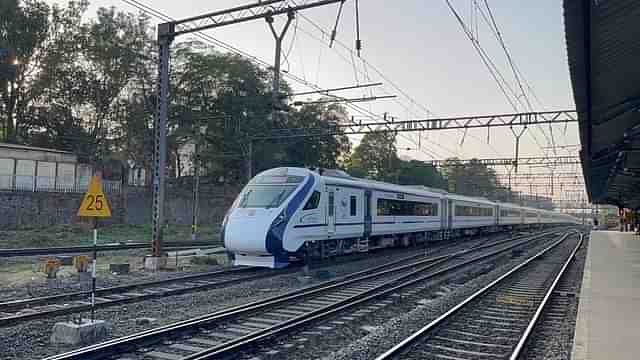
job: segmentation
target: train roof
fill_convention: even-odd
[[[480,197],[474,197],[449,193],[446,196],[452,199],[463,201],[474,202],[492,206],[497,204],[496,202]]]
[[[393,184],[380,181],[359,178],[351,176],[340,170],[323,170],[321,176],[330,180],[334,183],[345,185],[358,186],[362,186],[382,191],[386,191],[402,193],[420,196],[426,196],[439,198],[443,197],[443,193],[434,189],[426,187],[419,187]]]

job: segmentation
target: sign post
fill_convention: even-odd
[[[87,191],[84,196],[77,214],[77,216],[88,217],[93,217],[93,244],[92,277],[91,302],[91,322],[94,322],[95,302],[96,280],[97,252],[97,226],[99,217],[111,217],[111,212],[105,195],[102,189],[101,176],[95,175],[91,178]]]

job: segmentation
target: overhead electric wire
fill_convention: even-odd
[[[215,38],[202,32],[194,32],[193,35],[209,43],[213,43],[229,51],[243,56],[267,68],[272,67],[267,62],[257,57],[247,53],[229,44]],[[155,9],[136,0],[121,0],[124,2],[144,12],[150,12],[155,17],[165,21],[171,22],[177,20]],[[294,75],[289,72],[282,72],[284,76],[315,90],[321,90],[321,87],[306,80]],[[362,115],[368,111],[354,104],[348,103],[344,105]],[[380,117],[374,114],[374,117],[368,116],[371,120],[375,120]],[[425,153],[427,155],[432,156],[434,155]]]
[[[484,64],[508,102],[516,112],[520,111],[511,97],[507,93],[506,88],[509,90],[516,102],[523,106],[526,110],[525,104],[520,100],[520,98],[506,80],[500,71],[479,42],[470,31],[464,20],[460,16],[449,0],[445,0],[445,2],[463,30],[466,36],[468,37]],[[528,132],[532,137],[537,146],[542,149],[543,147],[532,132]]]
[[[408,94],[392,81],[373,65],[365,60],[364,58],[361,58],[365,72],[368,65],[373,71],[407,99],[412,104],[423,109],[430,116],[436,116],[433,112],[413,99]],[[307,21],[319,31],[323,37],[327,36],[327,31],[308,17],[301,14],[301,18]],[[484,145],[488,146],[493,152],[499,155],[501,154],[489,143],[486,143],[482,140],[470,134],[470,137]],[[324,44],[324,40],[319,38],[307,31],[301,26],[300,31],[317,41]],[[455,155],[460,156],[459,150],[453,151],[436,142],[430,142],[435,145],[441,147],[450,153]],[[352,54],[354,52],[348,46],[336,39],[334,43],[340,45],[340,47]],[[411,110],[405,105],[398,100],[394,101],[406,110],[417,116],[415,112]],[[345,62],[350,63],[349,59],[348,59],[338,52],[336,52]],[[368,73],[364,73],[370,82],[370,77]],[[457,132],[462,132],[458,128]]]
[[[492,11],[488,3],[488,0],[483,0],[490,19],[488,19],[482,8],[477,4],[477,0],[473,0],[483,19],[493,34],[503,50],[518,86],[527,104],[529,111],[533,112],[534,110],[528,95],[524,88],[526,86],[529,91],[541,106],[544,107],[530,85],[526,80],[513,58],[504,40],[502,33],[499,28]],[[539,128],[549,145],[555,145],[555,140],[553,136],[552,124],[549,124],[551,138],[548,137],[543,128]],[[557,156],[557,152],[554,148],[554,155]],[[539,145],[537,139],[535,139],[536,143]],[[532,136],[535,137],[532,133],[528,133]],[[525,86],[522,85],[524,81]]]
[[[272,67],[272,65],[261,59],[253,55],[247,53],[229,44],[215,38],[214,37],[201,32],[195,32],[193,35],[208,43],[217,45],[231,52],[242,56],[264,67],[268,68]],[[164,21],[174,21],[177,20],[159,11],[136,0],[121,0],[124,2],[144,12],[151,12],[153,16]],[[319,86],[297,76],[289,72],[282,72],[283,76],[310,88],[316,90],[323,90]],[[346,104],[346,106],[359,113],[362,115],[362,110],[355,106],[351,106],[350,104]],[[371,118],[372,120],[376,120],[375,118]]]

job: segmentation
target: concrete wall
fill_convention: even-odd
[[[199,200],[199,223],[202,225],[215,225],[221,223],[225,213],[235,198],[240,189],[233,188],[219,188],[212,191],[205,191],[201,192]],[[165,219],[169,224],[190,225],[192,220],[193,212],[193,193],[188,189],[182,189],[179,187],[168,187],[166,192],[165,207]],[[152,195],[150,191],[136,191],[130,188],[125,198],[126,204],[126,215],[124,222],[128,224],[134,224],[138,225],[151,223],[151,213]]]
[[[0,191],[0,230],[42,227],[57,224],[73,224],[85,221],[75,216],[80,204],[83,194],[77,193],[68,193],[17,191]],[[103,224],[118,223],[141,225],[151,223],[151,193],[148,189],[132,188],[124,188],[121,193],[106,194],[112,211],[113,218],[101,220]],[[226,211],[234,199],[239,189],[225,188],[218,188],[213,191],[203,192],[200,196],[200,224],[205,225],[214,225],[220,223]],[[168,187],[165,205],[165,219],[170,224],[191,225],[192,214],[193,194],[189,191]]]
[[[11,192],[6,192],[0,191],[0,230],[44,227],[56,224],[61,224],[80,223],[82,219],[77,218],[76,214],[82,198],[82,194],[74,193],[57,193],[21,191]],[[122,200],[118,197],[109,197],[109,203],[112,209],[113,217],[103,223],[120,223],[124,217],[122,209]]]

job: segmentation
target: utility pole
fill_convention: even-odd
[[[249,182],[253,176],[253,139],[249,138],[247,141],[246,171],[247,175],[247,182]]]
[[[274,68],[272,92],[273,121],[276,121],[276,115],[281,108],[280,105],[280,94],[279,96],[280,82],[281,54],[282,50],[282,42],[287,31],[291,23],[295,17],[295,13],[292,11],[287,12],[287,21],[279,35],[273,25],[274,19],[273,17],[269,15],[265,17],[267,23],[275,40],[275,53]]]
[[[151,260],[149,268],[156,270],[161,266],[157,259],[162,256],[162,247],[163,235],[162,230],[164,219],[164,208],[167,146],[166,138],[167,132],[169,77],[170,46],[174,39],[175,24],[171,23],[158,24],[157,33],[159,48],[159,63],[158,67],[159,73],[157,110],[154,120],[154,156],[152,218],[152,255],[156,260]]]
[[[519,149],[520,139],[521,137],[527,129],[527,128],[526,124],[520,131],[520,132],[516,133],[513,129],[513,127],[510,127],[510,129],[513,134],[515,138],[515,150],[514,169],[515,173],[519,172],[518,171],[518,167]]]
[[[290,19],[295,12],[345,1],[346,0],[311,0],[299,5],[290,6],[288,1],[282,0],[262,0],[257,2],[183,19],[160,24],[157,28],[157,38],[159,47],[157,105],[154,121],[154,151],[152,221],[152,258],[145,264],[149,269],[158,270],[162,265],[161,261],[163,236],[165,185],[165,181],[167,146],[166,139],[167,134],[169,77],[170,47],[174,39],[180,35],[261,19],[267,19],[277,15],[287,14]],[[276,75],[279,83],[279,70]]]
[[[200,154],[200,148],[203,136],[206,131],[206,127],[198,124],[195,127],[195,132],[194,136],[195,140],[194,151],[194,184],[193,201],[192,218],[191,241],[197,241],[198,227],[199,203],[200,168],[201,163]]]

